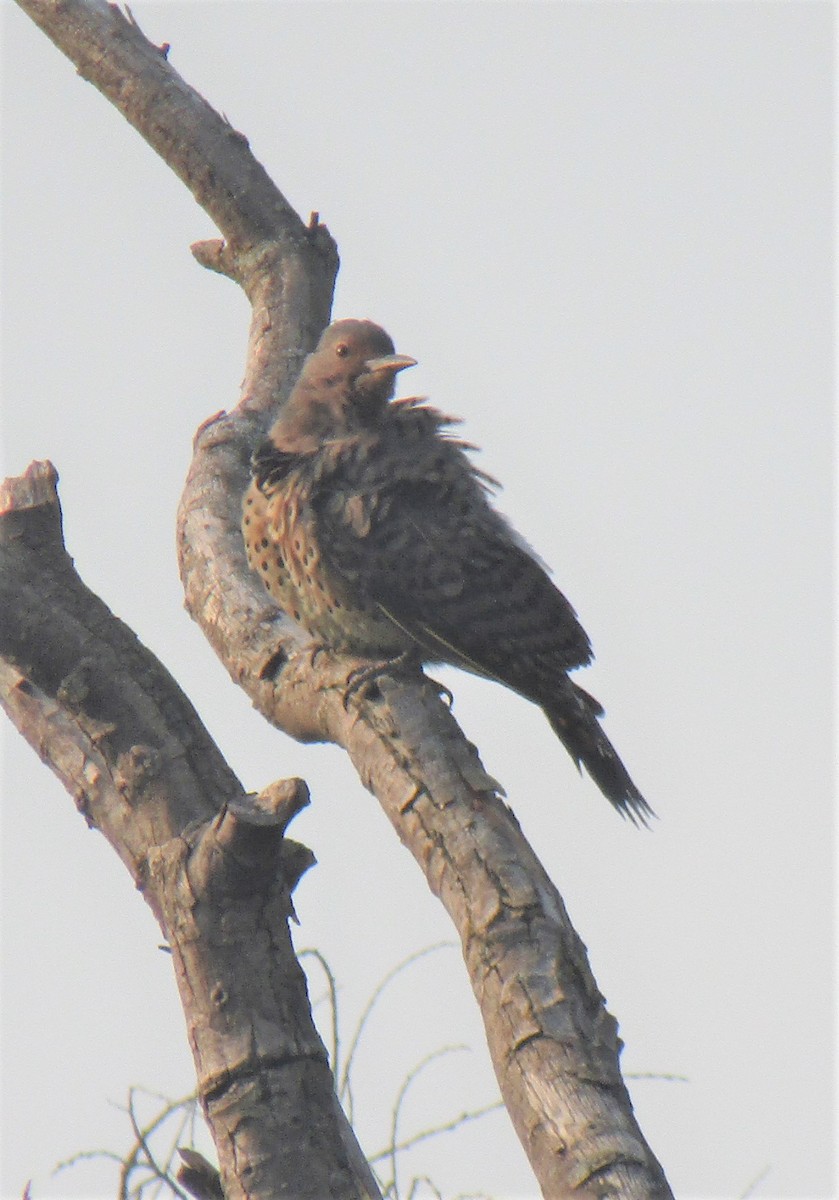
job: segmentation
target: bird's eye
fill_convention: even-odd
[[[339,343],[336,347],[336,354],[340,357],[346,357],[349,352],[349,346],[345,343]]]

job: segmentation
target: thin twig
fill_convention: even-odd
[[[54,1175],[71,1168],[84,1161],[91,1161],[95,1159],[103,1159],[122,1164],[125,1159],[115,1152],[102,1149],[91,1149],[77,1152],[67,1159],[59,1161],[54,1167],[52,1173]]]
[[[389,1147],[368,1157],[368,1161],[372,1164],[390,1156],[393,1150],[398,1153],[411,1149],[422,1142],[438,1135],[454,1131],[464,1124],[504,1108],[503,1101],[499,1100],[478,1109],[465,1111],[449,1121],[420,1132],[399,1142],[395,1147]]]
[[[398,1126],[402,1105],[408,1091],[421,1072],[433,1062],[449,1054],[470,1049],[467,1045],[442,1046],[421,1060],[406,1077],[397,1096],[392,1115],[390,1153],[392,1173],[392,1180],[395,1200],[399,1200],[397,1157],[398,1134]]]
[[[763,1182],[771,1172],[771,1164],[768,1164],[759,1172],[747,1187],[740,1195],[740,1200],[747,1200],[747,1198],[755,1194],[756,1190]]]
[[[327,961],[321,952],[315,948],[308,948],[298,952],[298,959],[302,960],[307,957],[314,958],[320,966],[327,980],[329,1002],[331,1013],[331,1053],[330,1057],[333,1075],[337,1089],[339,1074],[339,1038],[338,1015],[337,982]]]
[[[361,1036],[374,1007],[391,982],[408,967],[430,954],[444,948],[453,948],[453,943],[445,941],[436,943],[410,955],[394,967],[382,980],[372,994],[360,1017],[351,1043],[338,1089],[339,1098],[343,1099],[347,1091],[349,1075]]]
[[[146,1157],[145,1165],[152,1172],[153,1176],[168,1184],[179,1200],[189,1200],[187,1193],[183,1192],[177,1185],[158,1165],[148,1144],[148,1138],[156,1131],[175,1108],[170,1107],[169,1113],[158,1116],[146,1129],[141,1129],[134,1108],[134,1094],[137,1089],[131,1088],[129,1092],[128,1114],[137,1142],[134,1153],[135,1158],[141,1148]]]
[[[415,1200],[419,1187],[424,1184],[431,1190],[435,1200],[443,1200],[442,1194],[430,1178],[426,1176],[413,1178],[408,1195],[408,1200]]]

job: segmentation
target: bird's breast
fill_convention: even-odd
[[[294,620],[320,641],[337,651],[368,657],[389,657],[410,648],[413,642],[347,579],[334,569],[324,556],[318,533],[318,522],[305,489],[291,482],[266,497],[254,481],[245,495],[243,507],[243,530],[248,562],[252,570],[259,575],[272,598]]]

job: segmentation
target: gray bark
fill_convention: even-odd
[[[347,1136],[346,1124],[335,1099],[327,1055],[312,1020],[304,976],[293,951],[288,926],[291,890],[314,857],[305,847],[284,838],[285,826],[309,797],[304,783],[291,779],[250,797],[226,764],[188,699],[162,665],[80,580],[64,547],[54,468],[37,462],[22,476],[0,486],[0,702],[21,733],[67,787],[88,824],[102,832],[120,856],[159,921],[171,952],[195,1063],[199,1096],[217,1147],[222,1184],[226,1197],[270,1200],[282,1196],[360,1200],[379,1195],[360,1150]]]

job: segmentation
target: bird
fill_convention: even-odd
[[[249,567],[261,578],[274,602],[315,640],[334,651],[381,662],[412,656],[424,664],[447,663],[498,682],[539,706],[579,770],[582,766],[618,812],[636,824],[646,825],[653,813],[600,725],[603,707],[568,675],[592,661],[592,645],[571,604],[553,582],[543,562],[491,502],[498,484],[469,458],[476,447],[453,433],[458,421],[417,396],[394,399],[397,375],[417,361],[396,351],[390,335],[373,321],[343,318],[326,327],[267,436],[251,457],[252,478],[243,498],[242,528]]]

